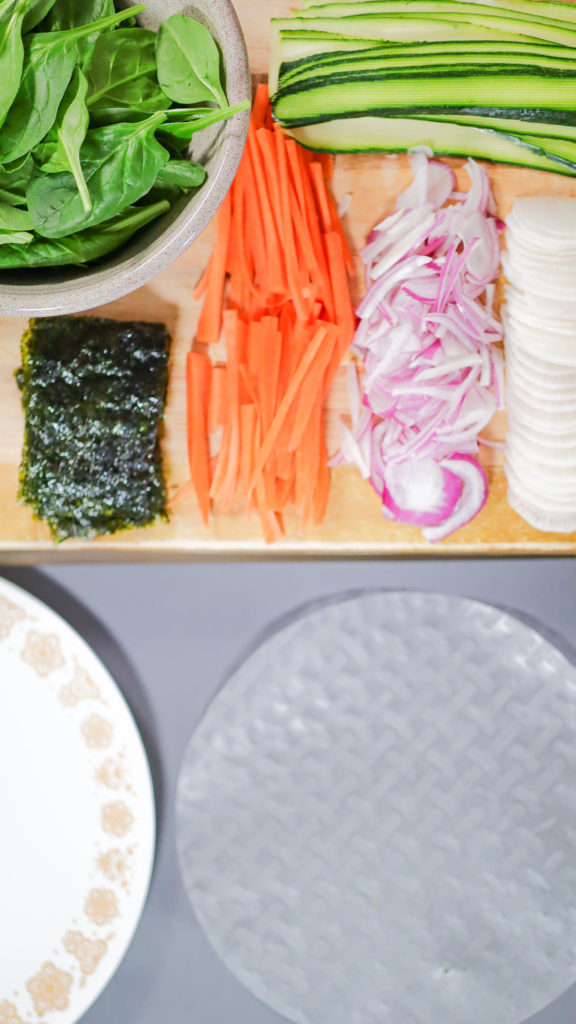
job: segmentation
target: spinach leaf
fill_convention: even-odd
[[[0,186],[0,203],[4,203],[16,207],[26,205],[26,196],[20,193],[6,190]]]
[[[73,176],[67,173],[47,175],[40,172],[35,175],[27,191],[28,206],[38,233],[49,238],[61,238],[70,233],[99,224],[119,214],[124,207],[136,202],[151,190],[160,170],[169,159],[169,154],[153,135],[165,115],[159,112],[152,115],[144,122],[114,125],[89,131],[80,154],[83,173],[88,186],[93,207],[89,214],[84,210]]]
[[[100,36],[95,45],[86,63],[85,70],[89,85],[88,104],[90,110],[109,107],[129,107],[151,112],[158,110],[168,110],[171,102],[161,89],[157,79],[155,48],[156,34],[149,30],[137,28],[133,29],[123,29]]]
[[[186,160],[170,160],[159,172],[154,185],[155,189],[176,189],[180,191],[188,191],[198,187],[203,184],[206,178],[206,173],[202,165]]]
[[[24,56],[24,46],[22,38],[22,25],[28,0],[19,0],[13,8],[8,8],[10,14],[0,21],[0,127],[4,122],[18,92],[22,75]]]
[[[65,94],[60,107],[54,128],[56,139],[54,152],[40,167],[46,173],[72,172],[85,211],[89,212],[93,208],[80,161],[80,151],[89,127],[89,115],[86,103],[88,83],[81,70],[77,68],[73,78]]]
[[[56,0],[45,22],[42,26],[42,31],[61,31],[87,24],[115,13],[114,0]]]
[[[26,206],[26,189],[34,171],[34,162],[28,154],[25,159],[5,166],[0,166],[0,202],[6,203],[13,206]]]
[[[4,245],[17,243],[25,245],[32,241],[34,236],[31,232],[32,226],[32,221],[30,216],[27,211],[17,209],[13,206],[0,203],[0,246]]]
[[[31,268],[71,265],[81,265],[105,256],[112,252],[127,242],[138,230],[166,212],[171,207],[168,201],[162,201],[145,207],[128,207],[123,213],[101,226],[83,231],[58,240],[37,239],[25,247],[6,245],[0,249],[0,269]]]
[[[248,100],[220,110],[211,110],[207,108],[192,108],[188,110],[184,109],[174,108],[168,112],[168,120],[160,127],[159,134],[162,140],[167,140],[174,148],[182,150],[190,143],[194,134],[214,124],[228,119],[238,113],[250,107],[250,102]],[[183,120],[172,120],[182,114],[186,115]]]
[[[52,127],[78,58],[78,44],[81,40],[106,30],[128,17],[128,12],[124,11],[82,26],[61,32],[34,33],[26,38],[24,72],[18,89],[0,133],[0,163],[10,162],[29,151],[41,141]],[[130,10],[141,11],[145,9],[142,4]],[[0,84],[4,80],[0,64]]]
[[[34,240],[34,235],[29,232],[6,231],[6,232],[0,230],[0,246],[16,244],[26,246]]]
[[[90,111],[90,121],[91,127],[102,127],[120,123],[133,123],[144,120],[149,116],[149,112],[129,107],[109,107]]]
[[[175,102],[189,104],[210,101],[223,108],[228,104],[221,83],[221,70],[219,50],[208,29],[199,22],[180,14],[174,14],[163,23],[157,36],[156,48],[158,68],[158,78],[163,91]]]
[[[53,6],[56,0],[36,0],[29,6],[24,18],[23,27],[23,32],[27,33],[37,26],[45,17]]]
[[[0,232],[21,231],[31,231],[33,228],[33,223],[30,214],[26,211],[17,209],[10,205],[0,204]]]

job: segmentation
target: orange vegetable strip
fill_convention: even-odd
[[[255,432],[258,424],[258,414],[255,405],[242,405],[240,412],[240,463],[237,492],[241,499],[246,499],[253,461]],[[241,366],[241,370],[246,369]]]
[[[278,323],[282,341],[282,352],[278,380],[278,394],[280,399],[282,398],[288,385],[291,369],[291,362],[293,346],[292,344],[296,321],[295,313],[291,304],[287,303],[283,306],[278,319]]]
[[[310,165],[310,176],[314,189],[317,205],[320,215],[322,226],[324,233],[332,231],[332,215],[329,204],[325,179],[321,163],[314,161]]]
[[[302,325],[298,320],[295,326],[293,335],[289,345],[289,351],[290,359],[287,386],[281,397],[283,398],[292,378],[296,372],[299,364],[314,334],[314,327]],[[289,444],[297,412],[298,403],[294,401],[288,411],[274,446],[277,459],[277,468],[280,464],[285,467],[280,475],[286,478],[287,470],[287,460],[285,456],[292,458],[292,454],[289,450]],[[317,325],[327,328],[326,324]]]
[[[288,283],[290,291],[290,295],[299,319],[306,322],[309,316],[309,305],[306,301],[306,293],[310,291],[309,270],[307,274],[299,265],[294,234],[294,221],[293,212],[296,205],[291,200],[291,193],[288,169],[288,163],[283,132],[279,128],[273,136],[270,132],[269,137],[276,149],[279,186],[279,193],[280,213],[283,220],[283,227],[282,238],[285,250]]]
[[[228,463],[220,500],[220,512],[225,513],[230,511],[236,495],[240,468],[240,422],[239,417],[232,421],[230,427],[230,436],[228,458]]]
[[[207,289],[212,263],[212,257],[210,257],[205,269],[200,278],[193,293],[193,297],[195,301],[199,301],[205,293]]]
[[[278,506],[279,510],[284,510],[289,502],[292,493],[293,483],[292,477],[293,467],[292,462],[290,475],[283,479],[281,478],[277,483],[277,490]]]
[[[225,481],[228,467],[229,457],[229,450],[231,430],[231,426],[228,421],[224,427],[222,441],[220,451],[217,457],[215,469],[212,479],[210,491],[210,497],[213,501],[218,499]]]
[[[244,197],[244,218],[243,232],[245,240],[246,250],[250,255],[258,287],[263,293],[268,294],[269,290],[269,270],[264,230],[264,218],[260,198],[254,185],[254,177],[250,153],[245,151],[238,173],[241,179],[245,178]],[[248,271],[252,275],[252,265]]]
[[[317,405],[310,420],[305,442],[302,446],[297,485],[300,484],[299,492],[297,489],[297,506],[301,514],[300,529],[304,531],[312,515],[314,496],[317,484],[318,473],[320,464],[320,444],[322,429],[322,405]]]
[[[282,344],[281,334],[278,330],[278,319],[273,317],[264,317],[261,322],[262,330],[258,369],[258,390],[262,412],[263,429],[265,433],[270,429],[276,408]]]
[[[343,250],[347,271],[350,277],[354,277],[355,271],[354,262],[344,228],[336,207],[335,201],[329,190],[327,190],[327,196],[332,218],[332,230],[338,232],[342,240]]]
[[[271,544],[279,541],[284,538],[284,531],[281,525],[279,517],[275,512],[263,510],[259,510],[259,514],[263,532],[264,538],[267,544]]]
[[[235,310],[225,310],[223,317],[227,356],[227,381],[228,421],[230,425],[227,467],[220,500],[222,513],[230,510],[236,493],[240,459],[240,369],[245,357],[247,329],[244,322]]]
[[[248,395],[250,401],[245,404],[253,405],[257,414],[259,409],[259,400],[247,366],[243,363],[240,367],[240,377]],[[244,408],[243,404],[240,411]]]
[[[210,344],[219,342],[222,322],[222,312],[226,274],[226,266],[231,220],[231,195],[229,191],[219,210],[217,216],[217,238],[212,257],[212,263],[205,297],[197,328],[196,337],[199,342]]]
[[[328,454],[324,437],[322,437],[320,444],[320,460],[312,512],[314,525],[321,525],[324,519],[330,490],[331,475],[328,463]]]
[[[208,429],[208,433],[212,434],[216,433],[218,429],[224,425],[226,413],[227,370],[225,366],[214,366],[212,372],[212,381],[209,400]]]
[[[320,161],[323,171],[325,179],[330,183],[333,179],[334,175],[335,161],[333,155],[328,153],[316,153],[315,158]]]
[[[272,214],[278,238],[281,245],[286,245],[283,236],[283,213],[280,202],[280,189],[278,159],[274,138],[274,133],[265,128],[261,128],[256,131],[256,136],[260,150],[266,176]]]
[[[302,160],[302,150],[297,147],[304,198],[306,209],[306,220],[310,232],[319,269],[320,291],[318,297],[324,302],[329,320],[335,321],[335,310],[325,252],[315,196],[310,175],[310,166]]]
[[[248,135],[248,151],[251,157],[256,189],[261,206],[267,250],[267,258],[270,272],[269,293],[285,296],[287,291],[284,259],[276,228],[268,187],[266,171],[261,151],[254,129],[251,125]]]
[[[317,353],[325,342],[326,332],[325,327],[319,327],[305,352],[295,373],[277,410],[272,424],[262,444],[254,467],[250,484],[250,492],[255,485],[273,448],[286,416]]]
[[[308,222],[306,191],[304,184],[304,175],[308,173],[307,168],[303,168],[300,159],[300,149],[293,139],[286,138],[285,145],[290,171],[290,175],[295,201],[292,205],[297,240],[302,246],[303,252],[310,276],[314,278],[323,277],[323,255],[321,245],[317,253],[312,234],[312,230]],[[317,221],[316,213],[314,209],[314,215]],[[320,242],[319,232],[317,241]]]
[[[233,307],[242,308],[246,292],[247,282],[246,260],[243,243],[244,237],[244,212],[245,202],[244,189],[236,183],[231,191],[232,207],[231,224],[226,268],[230,279],[229,284],[229,302]]]
[[[265,83],[261,83],[256,87],[252,110],[251,119],[257,127],[264,126],[269,115],[269,105],[270,107],[268,85]]]
[[[328,331],[328,325],[326,325],[327,336],[325,345],[320,349],[305,378],[300,388],[297,406],[297,411],[288,446],[291,451],[296,450],[301,443],[309,423],[316,414],[318,409],[322,410],[324,395],[324,382],[327,367],[331,359],[335,344],[339,336],[339,331]]]
[[[257,381],[260,361],[260,353],[262,334],[261,322],[251,320],[248,325],[247,345],[246,362],[249,374],[252,381]]]
[[[351,301],[346,271],[345,260],[341,236],[336,232],[330,232],[325,235],[325,242],[335,304],[336,320],[342,331],[342,342],[347,346],[351,344],[355,334],[355,317]]]
[[[262,332],[259,353],[258,378],[258,391],[260,402],[262,428],[264,437],[272,424],[277,402],[278,382],[281,354],[282,340],[278,327],[278,319],[274,317],[264,317],[261,322]],[[273,463],[265,467],[264,474],[266,507],[274,510],[276,503],[275,468]]]
[[[172,508],[194,491],[194,486],[191,480],[189,480],[182,485],[167,503],[167,508]]]
[[[204,524],[208,526],[210,515],[210,483],[208,433],[208,396],[210,392],[211,363],[207,356],[191,351],[187,357],[186,371],[188,406],[187,418],[188,422],[188,453],[191,478]]]

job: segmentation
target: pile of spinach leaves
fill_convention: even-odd
[[[117,12],[113,0],[0,0],[0,269],[79,265],[106,255],[125,243],[137,230],[166,211],[180,195],[197,190],[205,180],[204,168],[185,157],[193,134],[248,107],[248,101],[230,107],[222,84],[221,55],[210,33],[200,22],[180,14],[166,19],[158,34],[139,27],[134,19],[146,9],[142,3]]]

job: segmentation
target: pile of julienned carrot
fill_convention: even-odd
[[[210,263],[194,295],[204,299],[195,341],[204,345],[219,342],[223,328],[226,350],[226,365],[215,365],[207,354],[193,350],[187,360],[188,417],[188,446],[191,480],[205,524],[214,502],[223,514],[240,502],[259,513],[267,542],[283,537],[282,512],[292,505],[300,516],[301,527],[323,521],[330,483],[323,417],[324,403],[336,373],[353,338],[355,325],[348,280],[354,266],[326,179],[330,177],[332,162],[304,151],[272,123],[267,88],[258,87],[245,152],[232,188],[218,214],[217,239]]]

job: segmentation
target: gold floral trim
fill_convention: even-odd
[[[119,760],[107,759],[100,767],[97,772],[97,780],[106,787],[113,790],[117,790],[126,784],[127,780],[124,766]]]
[[[112,890],[102,889],[93,889],[90,893],[86,901],[84,908],[84,912],[96,925],[101,927],[108,924],[118,916],[119,910],[117,899],[115,894]]]
[[[25,620],[27,617],[23,609],[5,597],[0,594],[0,641],[7,639],[15,625],[19,622]],[[2,1024],[2,1019],[0,1016],[0,1024]]]
[[[86,976],[93,974],[108,949],[108,944],[104,939],[92,940],[86,937],[80,931],[70,931],[64,938],[63,943],[64,947],[70,954],[76,958],[79,964],[81,972]]]
[[[100,690],[87,671],[83,667],[76,665],[74,673],[70,682],[61,688],[59,698],[62,704],[67,707],[74,707],[84,700],[96,700],[100,699]]]
[[[27,636],[25,645],[21,653],[22,660],[30,664],[40,677],[45,677],[52,672],[65,665],[65,660],[63,656],[59,638],[53,634],[44,634],[34,631],[30,631]]]
[[[50,1011],[65,1011],[69,1005],[69,996],[73,981],[73,976],[67,972],[61,970],[51,962],[46,962],[38,973],[26,983],[26,988],[32,999],[35,1011],[40,1016]]]
[[[128,865],[126,857],[120,849],[112,849],[99,856],[97,863],[99,869],[106,878],[111,882],[123,882],[128,872]]]
[[[108,748],[111,744],[113,732],[113,726],[109,721],[94,713],[83,721],[80,727],[87,746],[91,749],[103,749]]]
[[[102,807],[101,816],[101,823],[103,831],[118,838],[123,838],[130,830],[134,821],[134,817],[131,811],[124,801],[116,801],[107,804]]]
[[[6,1000],[0,1001],[0,1024],[24,1024],[24,1022],[19,1015],[16,1007],[11,1003]]]

